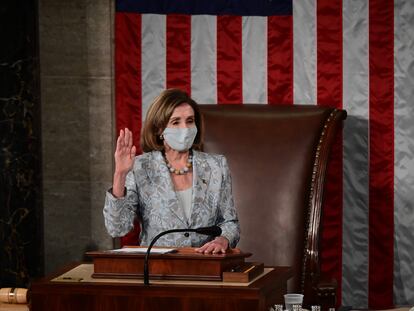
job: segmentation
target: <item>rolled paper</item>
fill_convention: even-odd
[[[14,304],[20,304],[27,303],[27,289],[23,288],[1,288],[0,291],[0,302]]]

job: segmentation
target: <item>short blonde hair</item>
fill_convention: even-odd
[[[189,97],[187,93],[178,89],[166,89],[158,96],[153,101],[146,115],[141,134],[141,147],[144,153],[156,150],[164,150],[164,144],[160,136],[167,126],[173,112],[176,107],[184,103],[186,103],[190,105],[194,111],[195,124],[198,130],[192,148],[197,150],[201,150],[203,133],[203,123],[201,114],[197,104],[193,99]]]

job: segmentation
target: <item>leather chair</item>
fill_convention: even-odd
[[[288,286],[288,292],[304,293],[304,306],[316,304],[321,305],[323,310],[336,305],[335,297],[336,287],[335,279],[326,281],[320,276],[319,243],[323,193],[329,150],[335,139],[335,134],[346,117],[346,111],[326,107],[311,106],[245,105],[200,105],[204,118],[205,135],[204,151],[214,153],[224,154],[228,161],[232,175],[233,193],[241,227],[241,239],[238,247],[254,254],[249,260],[263,262],[267,265],[278,266],[293,266],[294,275]]]

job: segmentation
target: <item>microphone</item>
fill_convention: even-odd
[[[218,226],[212,226],[208,227],[203,227],[195,229],[194,229],[196,233],[205,235],[214,236],[212,237],[220,236],[222,232],[222,229]]]
[[[149,271],[148,264],[149,256],[151,249],[156,242],[160,237],[170,233],[193,232],[200,234],[207,235],[215,237],[221,235],[222,231],[220,227],[215,225],[215,226],[206,227],[202,227],[193,229],[187,228],[189,229],[173,229],[162,232],[153,238],[149,246],[148,246],[144,261],[144,283],[145,285],[149,285]]]

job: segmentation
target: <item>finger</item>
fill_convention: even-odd
[[[204,252],[204,254],[208,254],[212,253],[213,249],[214,251],[215,246],[211,244],[210,244]]]
[[[226,251],[222,246],[218,246],[216,250],[218,254],[219,253],[223,253],[222,254],[226,253]]]
[[[136,147],[134,146],[132,146],[131,151],[130,157],[133,158],[135,157],[136,153]]]
[[[223,252],[223,247],[218,243],[214,243],[214,248],[212,252],[214,254],[218,254]]]
[[[207,248],[207,244],[204,244],[203,246],[196,249],[196,252],[203,253],[206,248]]]
[[[128,146],[128,144],[130,132],[128,128],[125,128],[124,144],[124,146]]]
[[[213,253],[226,253],[227,245],[229,243],[225,242],[228,240],[217,239],[211,242],[215,247]]]
[[[131,148],[133,144],[133,136],[132,131],[127,130],[129,131],[128,143],[128,147]]]
[[[116,145],[117,150],[121,149],[123,146],[123,134],[124,136],[123,130],[121,130],[119,135],[117,139],[117,147]]]
[[[200,247],[196,249],[197,252],[202,253],[208,248],[211,243],[212,242],[208,242],[206,243]]]
[[[219,245],[220,245],[222,250],[225,250],[222,252],[226,252],[225,251],[228,247],[229,246],[229,242],[228,242],[227,238],[225,238],[221,236],[219,237],[218,237],[213,241],[215,242]]]
[[[121,141],[122,141],[120,134],[117,139],[116,145],[116,149],[119,149],[121,145]]]
[[[213,254],[217,254],[220,253],[220,247],[218,245],[214,244],[213,244],[211,249],[211,253]]]

